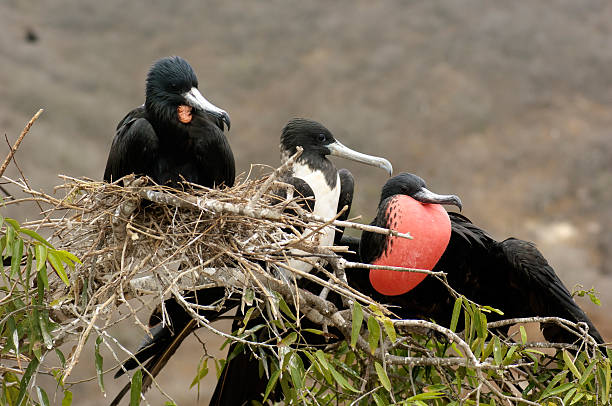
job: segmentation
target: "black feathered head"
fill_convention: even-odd
[[[192,108],[210,115],[216,120],[222,120],[230,129],[230,121],[228,113],[215,106],[203,97],[198,88],[198,80],[190,64],[184,59],[178,56],[163,58],[155,62],[149,71],[146,82],[146,91],[145,108],[161,122],[178,124],[179,122],[188,123]],[[179,114],[181,105],[186,118],[180,118]]]
[[[284,160],[297,152],[297,146],[305,148],[299,160],[306,162],[311,166],[316,167],[318,161],[325,160],[327,155],[333,155],[343,157],[348,159],[384,169],[390,174],[392,173],[392,166],[386,159],[367,155],[350,149],[337,141],[329,130],[321,124],[315,121],[302,118],[294,118],[288,122],[282,130],[280,147],[281,151],[281,156]]]
[[[389,179],[382,188],[380,202],[382,202],[388,198],[397,195],[407,195],[422,203],[442,204],[455,205],[461,210],[462,206],[460,198],[455,195],[439,195],[427,190],[425,181],[418,176],[407,172],[403,172]]]

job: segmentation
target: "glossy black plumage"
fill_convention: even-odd
[[[557,316],[576,322],[585,322],[589,327],[590,334],[601,344],[603,339],[590,320],[574,301],[566,288],[543,256],[532,243],[512,238],[499,242],[464,216],[453,212],[449,214],[451,222],[451,238],[446,250],[433,270],[446,272],[449,284],[456,290],[477,303],[492,306],[503,311],[504,315],[490,314],[490,320],[537,316]],[[400,318],[413,318],[432,319],[441,324],[448,326],[451,318],[454,299],[443,285],[434,278],[428,277],[411,291],[399,296],[383,296],[372,288],[367,274],[358,272],[347,272],[350,285],[381,302],[398,306],[394,311]],[[370,224],[384,227],[388,225],[387,206],[393,194],[402,193],[414,196],[413,188],[396,182],[397,178],[391,178],[384,187],[376,218]],[[386,236],[363,232],[360,245],[360,255],[363,262],[370,263],[380,256],[386,245]],[[577,338],[567,331],[552,325],[542,326],[545,339],[554,342],[572,342]],[[405,177],[406,182],[412,181]]]
[[[169,57],[158,60],[151,68],[147,76],[145,103],[127,114],[118,124],[106,165],[104,180],[111,182],[129,174],[146,175],[159,184],[178,187],[181,180],[207,187],[233,186],[235,178],[235,163],[232,151],[224,132],[224,125],[231,126],[228,114],[206,100],[198,90],[198,82],[192,67],[181,57]],[[149,323],[153,337],[145,339],[133,358],[126,361],[115,377],[122,375],[126,369],[132,369],[143,363],[151,375],[156,376],[180,344],[195,328],[192,318],[173,298],[165,302],[168,318],[165,325],[160,325],[161,319],[157,314],[152,315]],[[201,304],[212,304],[225,296],[225,288],[214,288],[195,292],[191,298]],[[129,388],[129,382],[111,404],[116,406]],[[143,392],[151,383],[150,374],[144,374],[142,388]],[[225,310],[218,312],[209,312],[204,315],[212,319]],[[180,109],[188,113],[181,116]]]
[[[235,164],[233,154],[227,139],[223,132],[223,122],[229,123],[229,116],[224,111],[204,102],[199,104],[188,97],[198,85],[194,72],[186,61],[178,57],[162,58],[154,64],[149,73],[147,79],[145,104],[129,112],[119,123],[110,150],[103,180],[111,182],[131,173],[150,176],[156,183],[176,185],[182,178],[190,182],[209,187],[224,185],[232,187],[235,177]],[[177,112],[178,106],[189,106],[193,108],[191,121],[185,124],[179,120]]]

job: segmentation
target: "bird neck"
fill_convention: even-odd
[[[324,157],[318,156],[313,156],[305,152],[297,161],[293,166],[293,176],[301,178],[310,184],[308,179],[323,179],[326,184],[328,189],[335,189],[338,183],[338,172],[335,166],[331,161]],[[312,188],[316,195],[315,187],[320,188],[324,187],[321,181],[320,184],[311,184]]]

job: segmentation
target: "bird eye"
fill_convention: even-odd
[[[178,89],[178,85],[175,83],[171,83],[171,88],[174,90]]]
[[[325,134],[319,133],[321,134],[318,134],[317,139],[319,142],[323,142],[327,139],[326,138]]]

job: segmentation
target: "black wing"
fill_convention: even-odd
[[[159,141],[154,129],[148,120],[144,107],[140,107],[127,114],[120,122],[117,127],[116,134],[113,140],[109,154],[104,175],[104,180],[108,182],[114,181],[124,176],[132,173],[154,177],[154,166],[159,149]]]
[[[346,169],[340,169],[338,172],[341,187],[337,210],[338,214],[346,205],[346,210],[337,219],[343,221],[348,218],[351,209],[354,192],[354,179],[350,171]],[[338,227],[334,237],[334,246],[339,244],[344,232],[344,227]]]
[[[521,305],[525,316],[529,315],[562,317],[574,322],[585,322],[589,328],[589,334],[593,336],[598,343],[604,343],[603,339],[591,321],[581,308],[574,301],[570,293],[543,256],[532,243],[518,239],[510,238],[500,243],[501,250],[508,264],[508,284],[516,293],[516,305]],[[575,341],[577,337],[557,325],[549,324],[541,326],[546,340],[553,342],[570,342]],[[524,300],[518,300],[521,295]]]
[[[193,182],[208,187],[217,187],[223,184],[228,187],[233,186],[235,181],[235,160],[227,138],[221,129],[215,124],[209,120],[207,116],[199,115],[194,115],[189,131],[190,143],[193,149],[191,152],[196,162],[197,173],[192,176],[189,173],[190,169],[185,168],[186,173],[181,173],[185,178],[189,179]]]
[[[360,246],[360,254],[361,262],[366,263],[370,263],[380,256],[386,247],[388,235],[364,231],[362,234]],[[387,207],[391,201],[392,197],[389,197],[381,202],[378,207],[376,216],[370,225],[387,228],[387,214],[386,216]]]
[[[498,308],[504,312],[503,316],[491,314],[491,320],[507,318],[541,316],[561,317],[575,322],[585,322],[589,327],[590,334],[599,342],[603,342],[602,337],[582,309],[575,303],[567,289],[543,256],[532,243],[512,238],[499,242],[495,240],[484,231],[472,223],[465,217],[456,213],[448,213],[451,219],[452,229],[451,241],[439,263],[434,269],[448,272],[447,278],[450,284],[457,290],[481,305],[488,305]],[[578,338],[564,329],[552,324],[541,326],[546,339],[552,342],[573,342]]]
[[[297,193],[294,197],[299,197],[304,198],[297,203],[305,210],[311,212],[314,210],[315,200],[315,195],[309,184],[301,178],[293,177],[287,177],[282,179],[283,182],[292,185]],[[280,201],[286,200],[287,195],[287,188],[280,188],[274,192]],[[285,211],[291,214],[296,214],[294,210],[288,209]]]
[[[126,370],[131,370],[143,364],[148,373],[143,375],[142,389],[143,394],[152,383],[152,379],[159,373],[186,338],[199,327],[197,321],[178,303],[172,298],[165,302],[167,315],[170,319],[168,325],[157,324],[161,319],[154,313],[149,321],[150,325],[156,324],[151,330],[152,338],[147,336],[133,357],[127,360],[117,372],[115,378],[124,374]],[[220,287],[197,290],[195,296],[187,297],[189,301],[201,304],[214,304],[222,301],[225,297],[225,288]],[[220,315],[236,306],[238,302],[226,300],[218,311],[199,310],[199,314],[211,322],[217,319]],[[130,387],[129,381],[114,399],[109,406],[117,406]]]

